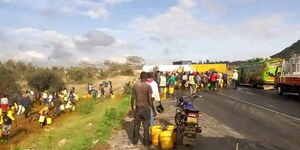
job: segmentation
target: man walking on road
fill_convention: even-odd
[[[134,125],[133,142],[134,145],[138,144],[140,126],[141,122],[143,122],[144,134],[144,140],[143,144],[148,147],[150,144],[149,128],[150,126],[150,109],[152,109],[154,118],[156,116],[156,112],[153,104],[152,97],[152,91],[151,86],[146,83],[148,76],[146,72],[142,72],[140,75],[140,81],[136,82],[133,86],[132,96],[131,101],[131,108],[134,115]]]
[[[238,74],[237,70],[234,70],[233,79],[233,89],[236,90],[238,85]]]

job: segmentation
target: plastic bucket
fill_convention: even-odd
[[[174,144],[176,141],[176,132],[175,131],[176,127],[173,125],[168,125],[166,128],[168,132],[169,130],[172,134],[172,140]]]
[[[152,144],[156,146],[160,145],[159,144],[159,136],[162,131],[161,126],[152,126],[151,129],[151,136]]]
[[[169,90],[169,94],[173,94],[174,92],[174,87],[170,87]]]
[[[65,110],[65,106],[64,105],[60,105],[60,109],[61,111]]]
[[[45,116],[40,116],[39,118],[39,122],[42,123],[45,121]]]
[[[111,99],[117,98],[116,97],[113,93],[111,96]]]
[[[166,127],[167,131],[173,132],[174,131],[176,127],[173,125],[169,125]]]
[[[46,120],[47,124],[48,125],[52,124],[52,118],[47,118],[47,122]]]
[[[174,145],[173,140],[172,141],[173,136],[172,132],[168,131],[164,131],[159,135],[159,139],[161,147],[161,148],[165,150],[172,149]]]
[[[164,88],[164,93],[168,93],[168,88]]]

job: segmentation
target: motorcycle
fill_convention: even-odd
[[[202,97],[201,96],[195,95],[192,95],[188,96],[183,96],[177,97],[176,113],[175,118],[175,123],[177,127],[177,144],[191,145],[195,145],[196,143],[197,135],[198,133],[202,133],[202,129],[199,125],[199,110],[195,108],[195,106],[187,100],[187,99],[191,100],[198,97]]]

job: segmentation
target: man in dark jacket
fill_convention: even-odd
[[[24,115],[25,113],[25,118],[28,118],[30,110],[31,100],[28,94],[25,94],[22,101],[22,104],[25,109]]]
[[[53,102],[55,110],[55,115],[57,118],[60,114],[60,108],[61,104],[62,104],[60,99],[58,93],[55,93],[54,97],[53,98]]]

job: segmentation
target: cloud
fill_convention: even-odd
[[[122,3],[127,2],[131,2],[131,0],[104,0],[104,4],[105,3],[113,5]]]
[[[115,36],[115,34],[117,35],[121,32],[110,29],[106,29],[105,31],[98,29],[91,30],[82,35],[77,35],[71,36],[63,34],[53,30],[43,30],[35,28],[19,28],[17,29],[8,29],[4,32],[0,31],[0,36],[4,36],[6,40],[5,42],[1,43],[0,48],[1,53],[0,58],[3,61],[7,60],[11,58],[39,65],[51,65],[49,66],[58,65],[76,65],[83,61],[89,61],[94,62],[111,57],[112,55],[116,57],[121,57],[129,52],[130,54],[131,52],[141,48],[134,44]]]
[[[0,42],[3,41],[7,40],[6,39],[6,36],[4,32],[0,30]]]
[[[0,3],[8,3],[12,1],[13,0],[0,0]]]
[[[82,14],[91,18],[95,19],[104,18],[108,18],[109,16],[109,14],[107,10],[103,8],[97,8],[99,9],[84,11],[86,12],[82,12]]]
[[[179,36],[202,36],[221,35],[223,30],[223,26],[209,25],[197,19],[195,19],[188,9],[186,10],[180,7],[174,7],[174,6],[169,8],[167,12],[157,16],[153,18],[141,17],[136,18],[132,21],[131,26],[132,29],[136,29],[140,32],[149,34],[153,36],[157,35],[169,38],[176,38]]]
[[[89,47],[100,46],[110,46],[116,42],[116,39],[113,37],[109,35],[104,33],[104,32],[97,30],[92,30],[88,32],[82,37],[77,38],[76,43],[79,46]]]
[[[61,63],[68,64],[72,62],[73,54],[67,50],[66,49],[64,45],[60,43],[52,43],[52,45],[53,47],[51,52],[48,57],[48,60],[52,62],[52,63],[63,64]]]
[[[39,63],[45,61],[47,59],[46,55],[42,53],[37,51],[38,50],[30,50],[26,51],[21,51],[14,54],[12,58],[16,60],[17,60],[29,63]]]
[[[155,60],[161,61],[164,59],[189,59],[197,61],[206,59],[215,60],[232,60],[249,59],[255,57],[266,57],[274,53],[276,49],[282,49],[295,41],[299,39],[300,29],[299,25],[290,23],[286,21],[286,15],[280,13],[268,15],[261,15],[257,17],[236,20],[236,22],[231,24],[208,22],[196,13],[194,13],[199,7],[201,5],[215,12],[225,11],[225,9],[213,1],[203,0],[191,1],[178,0],[177,6],[170,6],[166,12],[153,16],[140,16],[133,19],[130,25],[130,29],[136,31],[148,45],[152,45],[148,49],[164,55],[157,55],[160,59]],[[153,63],[154,58],[149,56],[145,56],[148,61],[150,58]]]
[[[201,0],[201,3],[202,5],[210,10],[214,11],[215,12],[224,12],[224,8],[219,5],[212,0]]]
[[[284,15],[282,14],[274,14],[274,15],[259,17],[247,20],[242,23],[239,28],[240,32],[239,33],[240,35],[245,36],[253,40],[266,40],[270,39],[275,38],[278,36],[285,34],[281,31],[287,26],[283,26],[283,21]]]
[[[59,8],[60,12],[65,13],[69,13],[73,12],[73,9],[69,7],[66,6],[62,7],[60,10]]]
[[[130,2],[132,0],[104,0],[99,2],[87,0],[76,0],[75,2],[79,7],[84,9],[85,10],[81,10],[81,14],[89,17],[93,19],[95,19],[108,18],[110,14],[109,15],[108,9],[107,11],[108,6],[112,6],[126,2]]]
[[[42,15],[49,18],[60,17],[61,16],[61,12],[54,9],[47,9],[42,11]]]
[[[180,8],[189,9],[193,8],[197,6],[197,0],[179,0],[178,3],[178,5]]]

